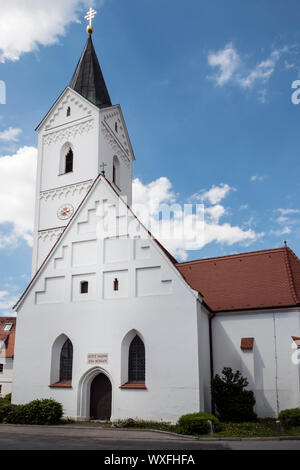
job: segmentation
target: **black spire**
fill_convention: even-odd
[[[104,79],[92,41],[90,34],[85,47],[85,48],[79,60],[74,74],[70,83],[70,87],[100,108],[108,107],[112,106],[110,98]]]

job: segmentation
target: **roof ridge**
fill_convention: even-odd
[[[178,263],[176,264],[179,265],[186,265],[190,264],[216,260],[227,259],[235,258],[243,256],[248,256],[259,255],[278,252],[281,252],[285,249],[282,247],[280,248],[276,248],[272,249],[272,248],[264,250],[257,250],[257,251],[241,253],[228,255],[224,255],[219,257],[205,258]]]
[[[299,260],[293,252],[292,250],[287,247],[285,247],[284,250],[284,255],[287,271],[291,293],[296,303],[299,304],[300,302],[299,298],[298,298],[295,286],[292,269],[290,264],[289,255],[288,257],[289,252],[294,255],[299,262],[300,262]]]

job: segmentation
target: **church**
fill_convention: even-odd
[[[300,261],[289,247],[179,263],[149,232],[132,212],[132,168],[135,158],[121,107],[112,103],[92,41],[92,25],[88,29],[89,36],[71,81],[38,126],[38,157],[32,275],[31,282],[15,306],[17,317],[12,401],[16,404],[26,403],[35,399],[52,398],[62,403],[65,416],[78,420],[113,420],[131,418],[176,422],[182,414],[211,410],[210,382],[212,377],[226,366],[242,371],[255,395],[257,415],[276,417],[280,410],[300,406],[300,379],[298,362],[295,358],[300,339]]]

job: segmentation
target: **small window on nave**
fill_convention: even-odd
[[[114,291],[118,291],[119,289],[119,281],[116,277],[114,280]]]
[[[60,376],[59,381],[62,382],[71,382],[72,380],[73,357],[73,347],[72,342],[68,339],[67,339],[64,344],[61,351],[60,360]]]
[[[115,130],[118,134],[118,124],[119,123],[115,122]]]
[[[137,334],[133,339],[131,343],[129,348],[128,369],[128,383],[145,383],[145,347],[143,341]]]
[[[71,116],[71,109],[69,106],[67,109],[67,117]]]
[[[73,171],[73,152],[71,148],[70,148],[68,152],[65,157],[65,173],[69,173]]]
[[[87,294],[88,292],[88,282],[86,281],[82,281],[84,282],[81,282],[80,286],[80,290],[81,294]]]

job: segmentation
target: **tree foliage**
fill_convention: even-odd
[[[232,368],[225,367],[222,372],[222,378],[217,374],[213,380],[211,385],[212,389],[212,397],[221,421],[232,422],[249,422],[257,420],[257,416],[253,410],[253,408],[256,402],[252,391],[245,389],[249,384],[247,378],[243,377],[239,371],[233,372]]]

